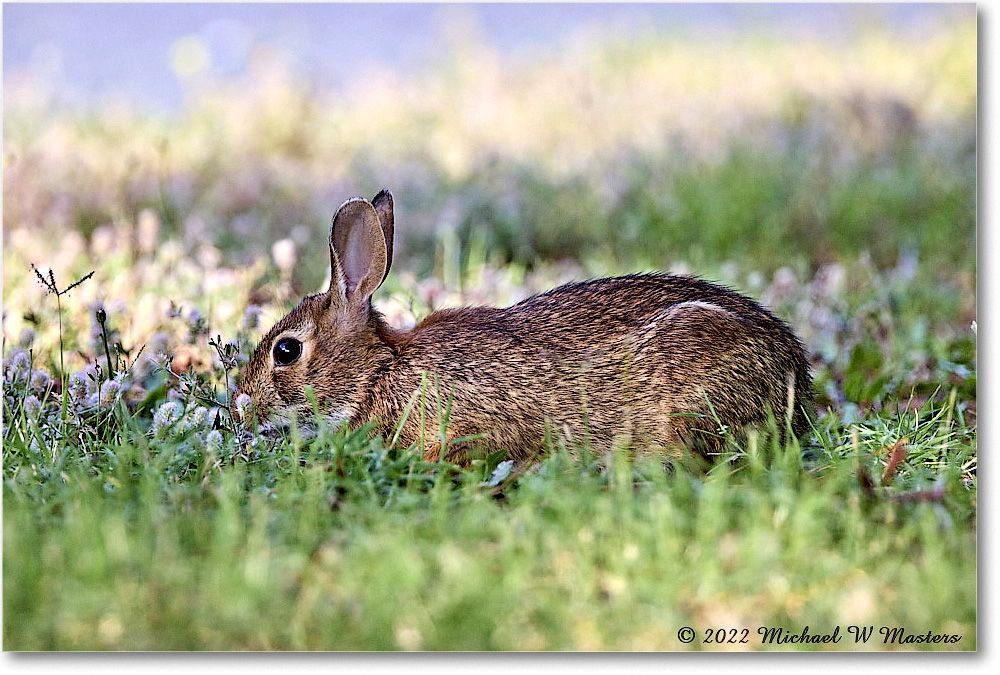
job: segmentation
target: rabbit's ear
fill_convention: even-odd
[[[330,237],[331,265],[331,284],[329,293],[341,300],[342,304],[365,305],[383,281],[388,271],[388,256],[386,240],[378,215],[373,205],[360,197],[346,201],[339,209],[333,219]]]
[[[387,275],[392,262],[393,252],[394,223],[393,204],[393,199],[391,194],[388,190],[382,189],[371,201],[372,205],[377,213],[383,232],[386,244],[387,258],[385,275]]]

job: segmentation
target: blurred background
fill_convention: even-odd
[[[414,77],[433,69],[438,60],[449,58],[454,42],[473,41],[505,55],[518,51],[552,52],[586,36],[625,38],[653,33],[671,37],[715,41],[749,31],[844,43],[858,28],[879,26],[915,36],[933,29],[936,23],[970,14],[971,5],[885,4],[850,7],[810,4],[469,4],[184,4],[176,7],[144,4],[80,5],[12,5],[5,8],[4,75],[40,77],[59,90],[60,100],[96,104],[119,98],[150,111],[178,111],[192,76],[224,78],[246,74],[253,51],[266,44],[278,48],[296,69],[313,78],[317,86],[331,88],[364,78],[380,68],[399,69]]]
[[[96,269],[95,278],[76,292],[80,307],[109,307],[125,349],[194,338],[168,328],[168,320],[196,313],[214,331],[237,331],[248,307],[261,308],[265,326],[301,294],[323,289],[329,220],[342,200],[390,188],[395,196],[397,237],[394,270],[377,299],[392,321],[405,325],[435,306],[473,302],[512,302],[565,279],[653,269],[695,273],[736,287],[770,304],[806,338],[829,402],[871,402],[910,387],[959,383],[974,399],[976,203],[977,18],[975,5],[420,5],[7,5],[3,5],[3,186],[5,347],[31,328],[41,340],[54,338],[32,263],[68,282]],[[87,357],[87,318],[80,318],[78,353]],[[895,376],[880,368],[885,359],[906,365]]]

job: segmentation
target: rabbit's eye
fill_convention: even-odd
[[[273,354],[275,361],[278,365],[289,365],[298,359],[301,354],[302,348],[301,342],[293,338],[283,338],[276,343],[273,350]]]

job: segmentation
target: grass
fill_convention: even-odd
[[[464,471],[446,463],[426,464],[415,449],[387,445],[364,431],[323,430],[317,439],[241,449],[215,418],[224,423],[224,367],[178,377],[160,367],[118,378],[135,384],[105,393],[100,373],[67,388],[70,404],[43,389],[25,351],[14,351],[5,364],[4,537],[5,613],[5,646],[15,649],[613,649],[787,649],[790,645],[763,645],[754,631],[760,627],[829,632],[838,626],[903,627],[909,633],[962,635],[952,644],[841,643],[836,649],[976,648],[976,443],[974,386],[963,381],[946,391],[895,397],[905,381],[896,362],[839,357],[839,345],[818,382],[829,392],[843,379],[845,404],[830,399],[807,446],[775,447],[765,435],[707,467],[688,461],[670,464],[625,454],[573,460],[556,450],[534,471],[505,479],[499,457]],[[681,626],[750,630],[749,643],[715,645],[678,642]],[[919,352],[921,331],[911,330],[883,345],[869,334],[858,343],[878,352]],[[856,302],[879,304],[869,294],[845,295],[845,314],[857,314]],[[784,298],[817,297],[815,281]],[[879,396],[877,401],[854,398],[865,388]],[[857,336],[846,330],[829,339],[850,342]],[[902,464],[891,459],[897,446],[907,449]],[[912,321],[903,304],[893,322]],[[185,322],[194,340],[203,328],[195,322]],[[940,377],[956,377],[952,362]],[[879,324],[856,327],[863,336]]]
[[[970,20],[942,24],[920,38],[862,30],[847,46],[735,37],[722,49],[650,37],[511,64],[469,45],[419,83],[389,75],[329,98],[261,61],[253,77],[193,94],[189,108],[176,120],[157,119],[122,110],[68,111],[30,88],[4,82],[3,638],[6,650],[456,650],[977,649],[977,373],[975,255],[975,20]],[[492,457],[464,470],[355,430],[323,429],[317,439],[239,445],[228,421],[229,392],[252,344],[298,297],[319,287],[327,260],[316,244],[340,200],[387,186],[395,192],[399,241],[393,272],[375,299],[392,323],[406,326],[439,306],[510,303],[569,279],[655,268],[698,273],[758,297],[794,327],[810,351],[820,411],[814,431],[799,445],[778,447],[763,433],[709,465],[622,454],[573,458],[556,448],[525,474]],[[840,643],[762,643],[759,627],[800,633],[806,625],[814,635],[840,630]],[[957,642],[884,642],[880,628],[961,637]],[[854,642],[849,626],[874,627],[868,642]],[[697,630],[690,644],[677,637],[685,625]]]
[[[742,629],[763,626],[824,632],[849,625],[902,626],[907,632],[961,634],[950,650],[976,647],[975,436],[955,407],[926,407],[890,422],[823,430],[820,449],[804,462],[799,448],[760,447],[709,468],[630,460],[626,454],[575,462],[558,452],[494,496],[487,465],[463,472],[447,464],[426,465],[413,453],[385,446],[362,432],[336,431],[298,450],[289,443],[247,461],[224,461],[234,450],[205,451],[169,439],[158,443],[139,431],[103,445],[99,454],[49,456],[9,444],[4,507],[5,563],[5,605],[5,646],[16,649],[432,649],[679,649],[716,647],[678,642],[679,627]],[[886,445],[908,437],[908,459],[883,487],[864,487],[858,475],[882,476]],[[886,649],[878,640],[844,649]],[[761,648],[758,636],[737,648]]]

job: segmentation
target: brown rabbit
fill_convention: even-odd
[[[262,431],[269,434],[290,426],[294,419],[307,430],[315,418],[304,388],[312,385],[321,413],[333,424],[346,420],[352,428],[374,420],[379,433],[422,448],[426,458],[464,462],[481,453],[504,450],[511,459],[524,461],[558,438],[604,451],[621,442],[635,448],[678,452],[686,447],[710,454],[722,446],[722,432],[765,422],[771,413],[798,436],[808,430],[812,407],[811,379],[803,346],[789,328],[757,303],[736,292],[692,277],[645,274],[569,283],[506,308],[470,307],[433,312],[410,331],[392,329],[372,306],[371,297],[387,275],[392,257],[393,201],[384,189],[370,202],[356,197],[342,204],[333,219],[330,238],[331,282],[328,292],[310,296],[270,330],[249,359],[238,391],[249,396]],[[439,412],[448,411],[444,449],[441,442]]]

